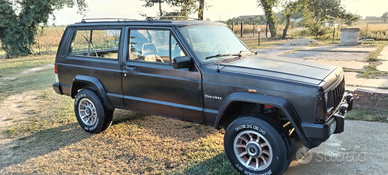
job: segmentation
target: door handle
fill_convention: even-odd
[[[136,67],[134,67],[124,66],[124,70],[129,71],[136,71]]]

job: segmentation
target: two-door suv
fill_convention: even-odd
[[[67,27],[60,43],[55,62],[55,70],[58,81],[52,86],[58,94],[66,95],[74,98],[74,108],[76,117],[81,127],[88,132],[97,133],[107,129],[111,124],[115,108],[132,110],[180,119],[214,127],[218,129],[225,128],[224,145],[226,154],[232,165],[240,172],[246,174],[282,174],[288,167],[292,158],[292,137],[298,137],[308,149],[318,146],[333,134],[344,132],[344,116],[347,110],[351,110],[353,97],[345,92],[345,80],[342,68],[296,60],[276,57],[268,57],[252,52],[225,24],[205,21],[150,20],[85,20]]]

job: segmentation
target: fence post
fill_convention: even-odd
[[[241,21],[241,39],[243,36],[243,21]]]

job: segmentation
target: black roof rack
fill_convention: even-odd
[[[160,16],[162,17],[156,16],[158,17],[146,17],[146,21],[152,22],[150,21],[156,21],[166,23],[164,22],[170,23],[174,20],[192,20],[194,21],[199,19],[182,16]],[[81,23],[94,22],[117,22],[134,21],[142,21],[144,20],[125,18],[83,18],[81,21]]]
[[[158,16],[156,17],[146,17],[147,22],[148,21],[159,20],[199,20],[196,18],[192,18],[184,16]]]
[[[116,22],[121,21],[136,21],[136,19],[124,18],[85,18],[81,20],[81,23],[86,23],[87,21],[94,22],[114,22],[118,21]]]

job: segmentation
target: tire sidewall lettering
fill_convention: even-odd
[[[260,134],[264,135],[268,132],[266,130],[260,127],[255,125],[245,124],[240,124],[242,125],[237,125],[239,126],[235,127],[235,131],[238,132],[244,129],[250,129],[258,131]]]
[[[89,127],[85,125],[84,128],[86,130],[91,131],[97,128],[99,122],[99,118],[97,116],[96,124],[91,127]]]
[[[86,97],[86,94],[80,94],[76,96],[75,100],[75,104],[78,104],[79,100]]]

